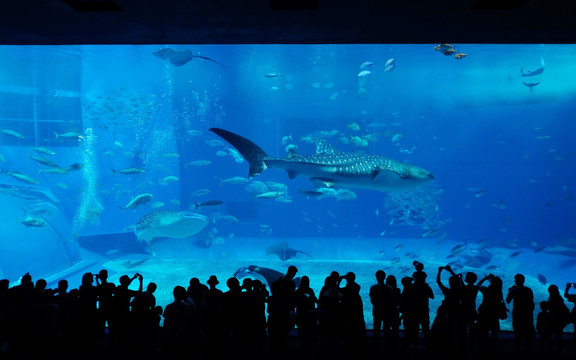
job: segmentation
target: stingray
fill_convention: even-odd
[[[186,238],[194,235],[200,232],[207,226],[209,222],[207,217],[196,213],[184,211],[179,211],[162,210],[151,212],[147,214],[136,223],[133,228],[139,242],[146,242],[153,252],[152,241],[156,238]]]
[[[259,280],[270,288],[271,284],[284,276],[284,274],[276,270],[255,265],[249,265],[238,269],[233,276],[240,280],[246,277],[254,278]],[[296,285],[299,286],[300,282],[300,276],[293,279]]]
[[[266,255],[275,255],[279,257],[283,261],[285,261],[294,258],[299,253],[303,254],[311,258],[312,256],[306,252],[294,249],[289,247],[287,243],[283,241],[281,243],[267,247],[266,250]]]
[[[154,55],[163,59],[169,62],[175,66],[182,66],[195,58],[212,61],[226,68],[226,66],[219,62],[213,59],[206,57],[192,54],[192,52],[185,50],[176,50],[169,48],[165,48],[153,52]]]

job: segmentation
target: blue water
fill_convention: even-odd
[[[149,247],[136,241],[130,227],[153,209],[189,210],[207,200],[224,201],[221,206],[198,209],[211,223],[195,237],[183,240],[158,239],[155,259],[276,260],[279,270],[287,264],[265,253],[266,247],[285,241],[292,247],[309,253],[314,261],[390,261],[398,257],[405,265],[416,259],[442,264],[455,260],[480,272],[499,271],[510,278],[518,271],[535,278],[540,274],[563,288],[566,281],[572,281],[576,262],[575,144],[576,124],[576,46],[567,45],[457,45],[457,50],[469,55],[459,60],[433,50],[434,44],[420,45],[258,45],[170,46],[223,63],[195,58],[183,66],[175,66],[151,53],[167,46],[2,46],[0,65],[0,129],[17,131],[24,139],[0,132],[1,202],[0,275],[14,281],[29,270],[37,277],[68,276],[67,270],[100,268],[108,260],[152,257]],[[271,169],[243,184],[229,184],[221,180],[248,176],[248,162],[233,158],[232,147],[207,130],[213,126],[233,131],[255,142],[271,156],[287,157],[286,145],[292,145],[301,154],[313,154],[316,146],[305,139],[323,136],[339,151],[382,155],[424,168],[435,175],[435,180],[407,192],[386,193],[353,189],[356,199],[314,198],[298,192],[315,189],[307,177],[290,180],[285,172]],[[49,167],[37,163],[29,156],[44,156],[62,167],[81,162],[84,168],[62,174],[41,172]],[[51,210],[41,216],[47,224],[28,228],[22,222],[38,204]],[[121,210],[136,194],[153,193],[153,201],[135,210]],[[470,257],[447,258],[454,245],[466,243]],[[546,71],[534,77],[521,77],[520,69],[535,70],[544,59]],[[286,194],[276,199],[253,198],[259,193],[279,189]],[[144,174],[124,175],[110,171],[134,167],[145,169]],[[39,181],[30,185],[7,174],[16,171]],[[41,155],[30,149],[37,145],[54,151],[56,155]],[[490,257],[474,262],[480,248],[490,252]],[[275,182],[274,188],[256,183],[250,192],[245,187],[256,182]],[[385,72],[386,60],[394,59],[395,69]],[[54,136],[75,131],[79,137]],[[538,83],[531,90],[522,83]]]

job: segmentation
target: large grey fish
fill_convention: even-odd
[[[266,154],[258,145],[247,139],[229,131],[217,128],[209,129],[227,141],[238,150],[249,163],[249,177],[256,176],[268,168],[274,168],[286,170],[291,179],[299,175],[310,177],[312,181],[323,183],[328,187],[335,186],[346,188],[360,188],[386,191],[403,190],[417,186],[435,178],[430,172],[422,168],[401,162],[382,156],[357,153],[345,153],[335,150],[329,143],[322,139],[316,139],[316,154],[303,156],[292,152],[287,158],[273,158]]]
[[[128,204],[124,207],[119,206],[121,210],[132,209],[134,210],[148,203],[153,197],[153,195],[149,193],[144,193],[138,195],[130,200]]]
[[[139,242],[146,242],[154,254],[152,241],[156,238],[186,238],[195,235],[205,228],[209,221],[207,217],[193,212],[183,211],[160,210],[148,213],[137,222],[133,228]]]

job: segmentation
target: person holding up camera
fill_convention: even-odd
[[[499,277],[489,274],[479,281],[478,285],[479,289],[483,296],[482,302],[478,309],[478,317],[477,326],[479,338],[479,343],[485,343],[489,345],[488,350],[494,350],[498,337],[498,333],[500,329],[500,320],[507,319],[507,310],[503,299],[502,286],[502,281]],[[487,280],[491,283],[487,286],[482,285]],[[487,346],[481,346],[482,349],[487,349]]]
[[[143,276],[137,273],[131,278],[127,275],[122,275],[119,279],[120,284],[116,287],[113,298],[114,299],[113,304],[112,316],[110,324],[110,334],[115,346],[117,346],[119,351],[126,350],[132,329],[132,324],[130,310],[130,303],[133,297],[141,293],[143,289]],[[137,279],[139,280],[139,287],[137,291],[129,289],[130,284]]]

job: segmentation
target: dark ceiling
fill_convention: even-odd
[[[236,43],[434,43],[445,42],[468,43],[576,43],[576,2],[567,0],[4,0],[0,13],[0,43],[7,44],[165,44],[178,43],[213,44]]]

